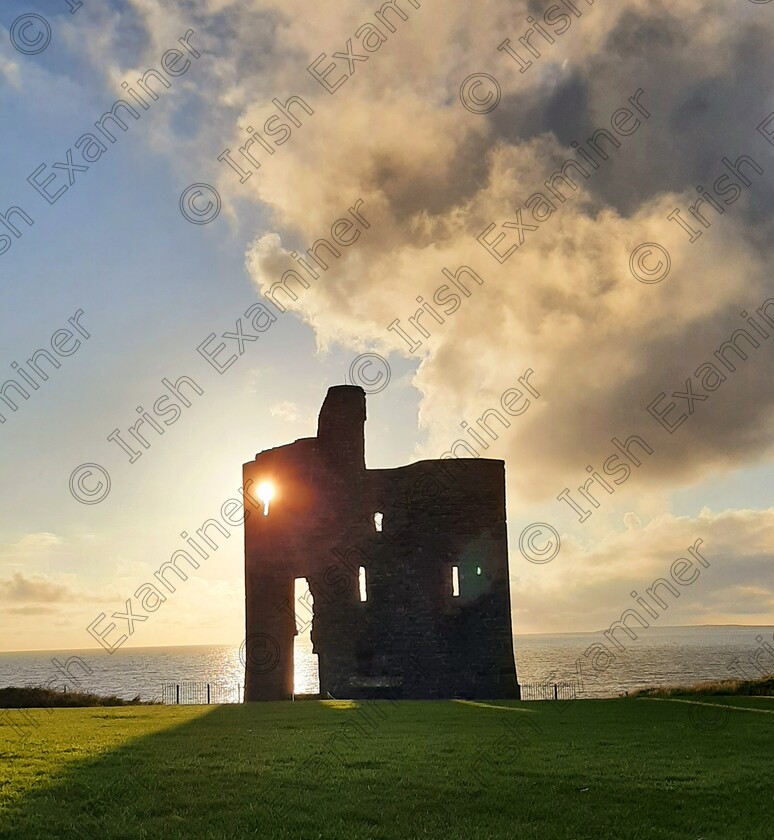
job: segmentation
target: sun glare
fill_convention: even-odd
[[[257,489],[257,497],[264,505],[264,515],[268,515],[269,511],[269,504],[274,494],[274,489],[272,484],[268,482],[262,482]]]

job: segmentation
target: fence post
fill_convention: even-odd
[[[557,684],[554,684],[553,688],[554,690],[554,699],[557,700],[558,698],[558,688]]]
[[[224,683],[184,682],[182,683],[162,683],[162,702],[166,704],[199,704],[206,688],[206,705],[234,703],[234,683]],[[243,687],[242,683],[236,683],[236,691],[237,703],[243,702]],[[172,697],[172,691],[173,685],[175,690],[174,701]]]

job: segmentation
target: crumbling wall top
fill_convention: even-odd
[[[331,457],[341,465],[361,470],[365,468],[365,451],[364,428],[366,417],[365,391],[359,386],[340,385],[329,388],[319,415],[317,437],[320,449]]]

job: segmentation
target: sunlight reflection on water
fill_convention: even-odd
[[[516,636],[514,643],[519,681],[524,683],[576,681],[576,660],[583,662],[584,686],[581,696],[613,696],[639,687],[732,678],[729,665],[736,656],[745,663],[759,646],[755,636],[762,635],[770,644],[774,635],[774,627],[649,628],[637,641],[626,640],[626,650],[616,652],[617,658],[605,672],[596,675],[583,653],[593,642],[604,641],[600,633]],[[139,694],[145,699],[161,698],[161,684],[191,681],[242,684],[244,675],[238,646],[218,645],[162,648],[122,648],[111,656],[102,651],[0,653],[0,687],[11,685],[43,684],[57,675],[51,660],[54,656],[63,661],[74,655],[81,656],[94,672],[81,680],[81,688],[104,694],[115,694],[128,699]],[[297,693],[314,693],[317,689],[317,656],[312,654],[309,640],[301,636],[296,642],[295,679]],[[761,658],[759,663],[774,672],[774,657]],[[748,664],[751,677],[756,674]]]

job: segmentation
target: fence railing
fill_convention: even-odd
[[[521,700],[572,700],[577,699],[577,685],[571,682],[555,683],[542,682],[544,683],[520,683]]]
[[[188,681],[179,683],[165,683],[162,687],[162,703],[170,705],[179,705],[194,704],[201,705],[218,704],[237,704],[242,702],[242,685],[237,683],[209,683]],[[553,683],[543,682],[541,683],[520,683],[520,700],[532,701],[537,700],[577,700],[577,684],[571,682]]]
[[[171,705],[192,704],[208,705],[213,704],[236,704],[242,702],[242,685],[237,683],[214,683],[188,682],[162,684],[162,703]]]

